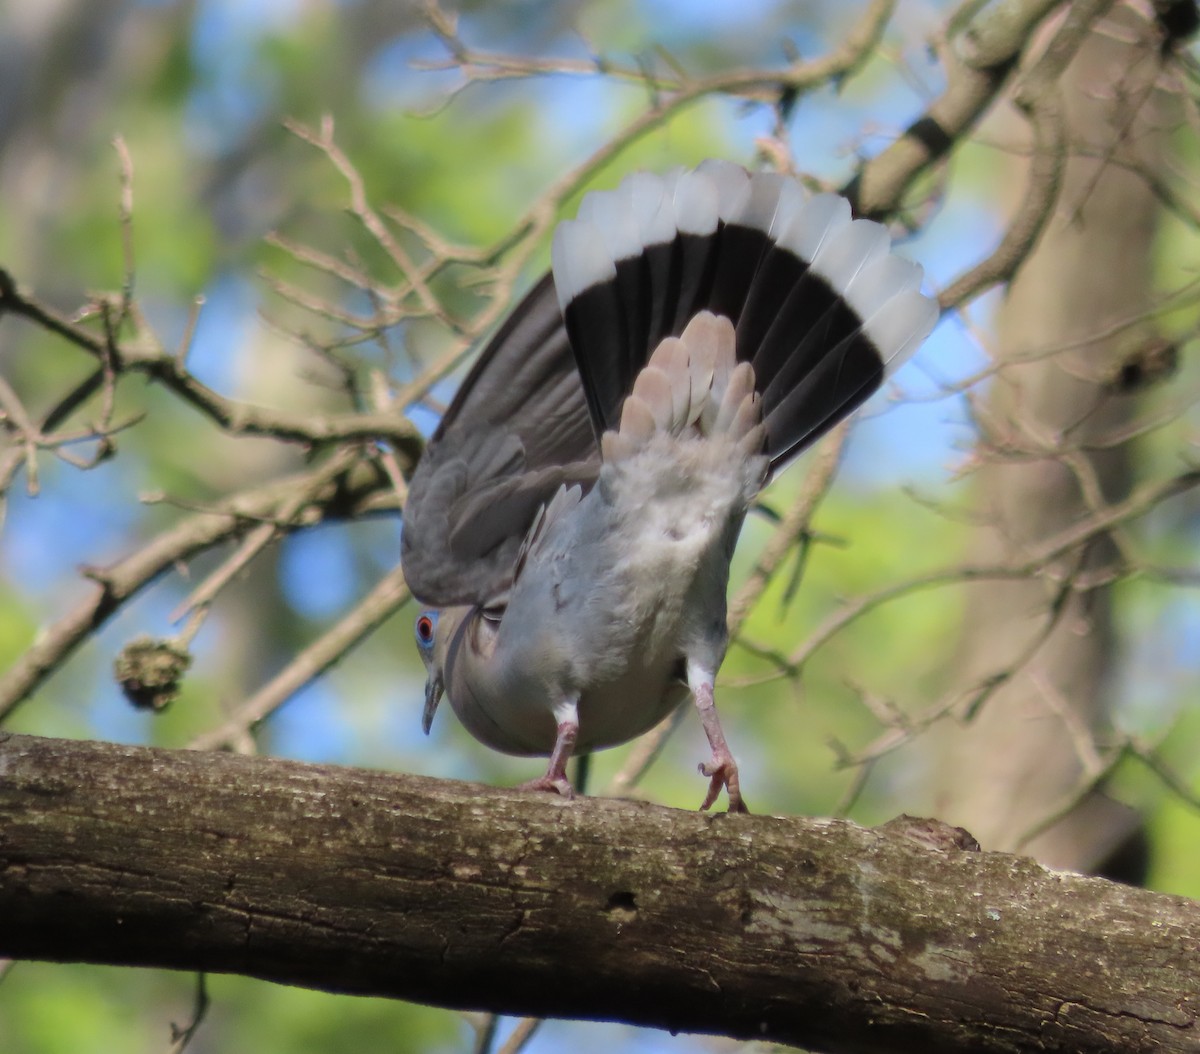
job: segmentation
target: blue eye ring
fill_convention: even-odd
[[[417,646],[424,650],[431,648],[433,644],[438,620],[438,613],[434,611],[424,611],[417,615],[414,625],[414,630]]]

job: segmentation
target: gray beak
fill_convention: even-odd
[[[435,713],[444,692],[444,684],[441,672],[435,668],[430,668],[425,691],[425,703],[422,715],[422,729],[427,736],[430,732]]]

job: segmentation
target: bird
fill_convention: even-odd
[[[724,789],[730,812],[747,812],[736,760],[721,729],[713,685],[728,646],[726,619],[730,564],[741,527],[762,489],[805,449],[865,401],[912,355],[938,320],[938,303],[922,292],[923,268],[894,252],[885,226],[852,216],[850,202],[834,193],[808,193],[795,177],[711,158],[692,169],[631,173],[613,189],[591,191],[553,233],[550,272],[536,283],[488,342],[439,422],[411,478],[401,534],[402,565],[410,590],[421,605],[414,632],[427,677],[422,724],[427,735],[443,695],[469,733],[492,749],[514,755],[549,757],[545,774],[521,786],[573,796],[565,765],[572,756],[624,743],[647,731],[691,697],[712,752],[699,771],[710,781],[700,809],[710,809]]]

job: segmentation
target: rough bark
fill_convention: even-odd
[[[1060,82],[1068,155],[1056,212],[1008,291],[997,318],[997,376],[981,406],[980,466],[975,475],[981,522],[969,559],[985,563],[1010,560],[1093,513],[1096,500],[1115,505],[1128,495],[1132,477],[1131,442],[1110,441],[1138,412],[1138,382],[1122,385],[1123,370],[1146,348],[1157,347],[1152,323],[1119,329],[1155,303],[1153,249],[1161,203],[1142,172],[1160,172],[1172,105],[1154,83],[1162,69],[1160,30],[1130,5],[1121,3],[1091,35]],[[953,823],[966,825],[989,848],[1025,850],[1053,867],[1099,868],[1137,832],[1137,815],[1100,794],[1079,792],[1089,774],[1088,737],[1104,734],[1115,653],[1111,590],[1102,569],[1121,566],[1114,546],[1106,543],[1064,560],[1054,576],[988,585],[971,595],[959,650],[961,684],[982,684],[1002,671],[1009,675],[970,724],[943,730],[931,807]],[[1060,582],[1083,569],[1104,584],[1072,593],[1048,634],[1046,627]],[[1025,834],[1060,809],[1066,815],[1031,840]],[[1077,808],[1063,807],[1078,794]]]
[[[697,814],[626,801],[562,799],[382,773],[222,754],[168,750],[0,735],[0,956],[230,972],[296,985],[508,1013],[620,1020],[663,1028],[778,1040],[824,1051],[1195,1051],[1200,1045],[1200,906],[1187,900],[1046,869],[1027,859],[1002,854],[926,848],[931,830],[902,825],[870,831],[845,821]]]

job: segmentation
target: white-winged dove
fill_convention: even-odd
[[[484,744],[514,755],[550,755],[547,772],[528,786],[572,794],[564,769],[571,754],[624,743],[652,727],[691,694],[709,741],[707,809],[725,786],[731,811],[744,811],[737,770],[714,709],[713,684],[727,647],[726,596],[731,557],[744,517],[761,488],[796,455],[868,398],[914,351],[938,319],[937,304],[920,293],[921,267],[892,253],[887,232],[878,223],[851,219],[849,202],[832,194],[808,196],[794,179],[709,160],[692,171],[628,176],[614,191],[590,193],[554,236],[551,273],[535,286],[488,344],[440,423],[411,482],[403,532],[403,565],[412,593],[429,608],[416,618],[417,642],[428,671],[423,725],[427,733],[443,691],[465,727]]]

